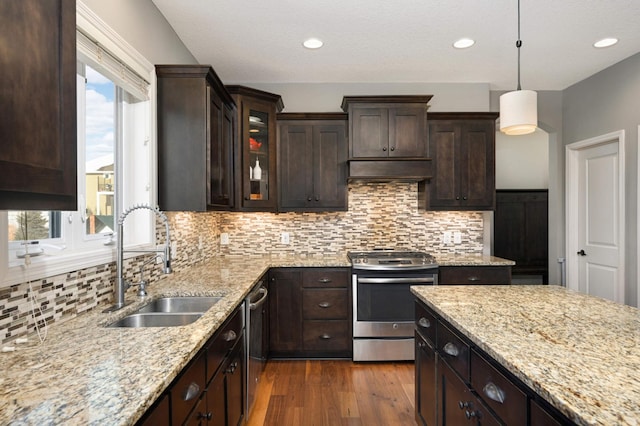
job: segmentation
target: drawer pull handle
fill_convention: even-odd
[[[470,402],[464,401],[459,401],[458,405],[461,410],[465,409],[466,408],[472,408],[472,403]]]
[[[322,302],[317,305],[321,308],[328,308],[332,305],[328,302]]]
[[[197,418],[199,419],[212,420],[212,412],[208,412],[206,413],[198,413],[198,414]]]
[[[319,282],[324,284],[329,283],[333,281],[329,278],[322,278],[318,279],[318,283]]]
[[[460,351],[456,345],[450,342],[447,342],[443,348],[443,351],[447,354],[451,356],[456,357],[460,354]]]
[[[477,417],[477,412],[475,411],[471,411],[467,410],[465,411],[465,415],[467,419],[468,420],[469,420],[474,417]]]
[[[505,392],[492,382],[489,382],[484,386],[483,391],[486,396],[490,399],[501,404],[503,404],[506,398]]]
[[[431,324],[429,320],[423,317],[421,317],[418,322],[419,326],[423,327],[424,328],[430,328],[431,326]]]
[[[326,340],[331,339],[331,336],[327,334],[324,334],[320,336],[319,335],[320,339]]]
[[[480,279],[479,277],[475,276],[470,276],[469,278],[468,276],[468,281],[475,282],[475,281],[479,281]]]
[[[196,383],[192,382],[184,391],[182,395],[183,402],[184,401],[188,401],[193,399],[199,395],[200,389],[198,385]]]
[[[228,332],[224,333],[223,337],[226,342],[227,340],[227,342],[235,340],[237,337],[237,335],[235,331],[233,330],[229,330]]]

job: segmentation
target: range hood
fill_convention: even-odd
[[[352,158],[348,160],[348,181],[363,181],[382,182],[399,181],[412,182],[429,181],[432,176],[432,163],[430,158],[399,158],[395,159],[383,158]]]

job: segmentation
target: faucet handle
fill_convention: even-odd
[[[148,295],[147,290],[146,292],[146,287],[149,283],[144,279],[137,283],[128,284],[131,286],[138,286],[138,290],[137,295],[140,297],[144,297]]]

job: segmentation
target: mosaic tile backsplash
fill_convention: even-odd
[[[286,255],[294,253],[301,255],[316,256],[377,247],[403,247],[437,253],[481,253],[483,249],[483,220],[481,212],[419,212],[417,205],[417,183],[351,183],[349,187],[349,210],[345,212],[315,213],[246,213],[224,212],[194,213],[188,212],[168,213],[172,238],[177,244],[177,255],[171,264],[175,273],[214,256],[232,256],[269,253]],[[37,280],[31,282],[36,307],[40,307],[42,315],[36,310],[38,322],[46,318],[47,324],[67,320],[96,307],[104,308],[112,297],[112,289],[115,278],[115,264],[111,263]],[[35,323],[31,315],[29,283],[22,283],[0,289],[0,340],[2,344],[35,332]],[[442,239],[444,230],[462,232],[462,244],[443,246]],[[126,261],[126,277],[135,277],[139,273],[142,257]],[[151,285],[162,276],[157,267],[144,270]],[[229,234],[229,245],[220,245],[220,233]],[[290,244],[281,244],[281,232],[289,232]],[[164,227],[158,227],[158,241],[164,242]]]

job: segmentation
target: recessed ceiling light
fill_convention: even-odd
[[[593,46],[597,48],[604,48],[612,46],[618,43],[618,39],[616,38],[604,38],[594,43]]]
[[[317,49],[323,46],[323,42],[320,40],[316,38],[309,38],[303,42],[303,46],[306,48],[311,49]]]
[[[471,39],[467,38],[462,38],[453,43],[454,48],[463,49],[468,48],[474,45],[475,41]]]

